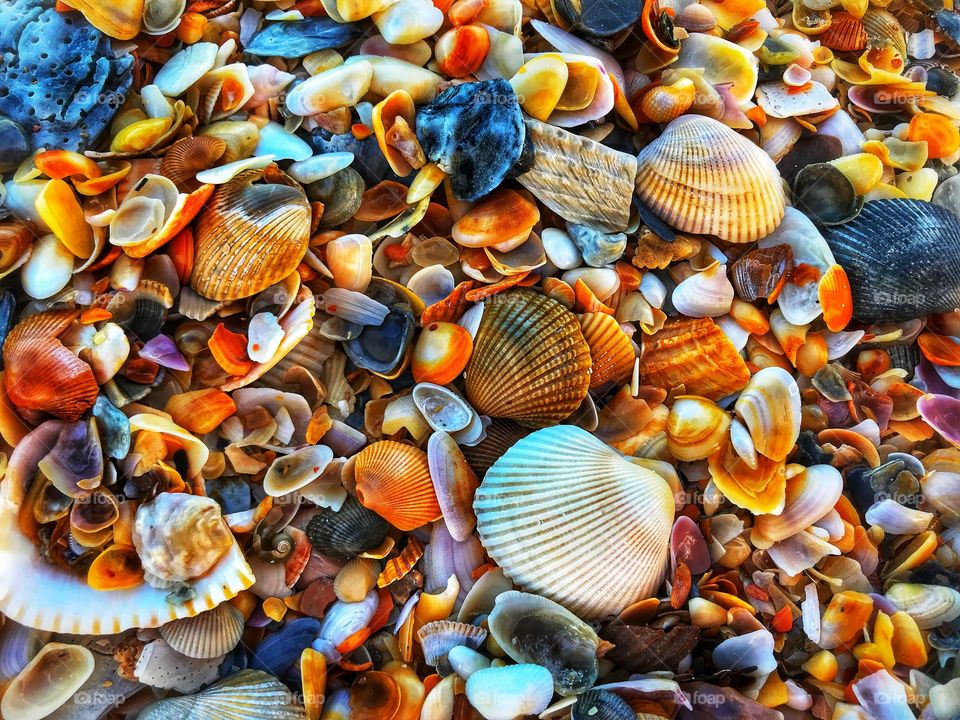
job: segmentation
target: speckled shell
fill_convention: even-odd
[[[960,306],[960,218],[939,206],[921,200],[891,199],[867,203],[857,218],[840,226],[824,228],[824,236],[839,263],[847,273],[853,296],[853,317],[863,322],[908,320],[936,313],[948,312]]]
[[[558,423],[578,408],[589,388],[590,349],[585,340],[576,317],[556,301],[529,290],[517,290],[494,296],[485,307],[474,342],[474,350],[466,370],[466,395],[479,414],[512,419],[532,427],[542,427]]]
[[[207,208],[199,215],[195,230],[196,244],[194,269],[191,280],[192,288],[203,296],[214,300],[231,301],[251,296],[286,277],[296,268],[305,254],[309,238],[311,211],[305,194],[297,188],[276,184],[250,184],[251,174],[245,174],[217,189]]]
[[[772,160],[756,145],[718,121],[699,115],[685,115],[670,123],[659,137],[639,152],[635,194],[662,220],[684,232],[713,235],[731,242],[751,242],[770,234],[782,220],[786,201],[779,174]]]
[[[527,134],[534,147],[534,161],[530,170],[517,178],[518,182],[532,192],[539,201],[568,221],[606,231],[624,231],[628,225],[633,191],[633,182],[637,169],[636,158],[589,139],[539,121],[527,118],[526,122]]]
[[[644,383],[669,390],[679,385],[685,385],[685,392],[717,400],[742,389],[750,378],[750,373],[744,361],[729,338],[710,318],[669,320],[659,332],[644,339],[640,363],[641,378]]]
[[[582,429],[567,425],[539,430],[515,444],[487,472],[474,501],[480,538],[487,552],[513,581],[524,589],[554,600],[586,620],[617,613],[631,603],[654,594],[662,581],[668,555],[674,503],[668,484],[656,474],[631,462]]]

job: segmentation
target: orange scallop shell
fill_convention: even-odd
[[[529,236],[529,232],[540,219],[540,214],[535,203],[517,191],[502,187],[480,201],[453,225],[452,232],[453,239],[462,246],[475,248],[499,245],[514,241],[521,243]]]
[[[67,349],[57,338],[80,316],[76,310],[56,310],[36,314],[24,319],[11,330],[3,346],[3,355],[5,367],[4,380],[8,396],[17,408],[47,412],[65,421],[74,422],[93,405],[100,390],[90,366]]]
[[[581,330],[590,349],[592,361],[591,388],[598,387],[610,381],[621,382],[629,375],[633,368],[636,357],[630,338],[623,331],[614,317],[602,312],[584,313],[580,318]]]
[[[644,384],[667,389],[683,385],[687,394],[695,394],[716,400],[743,389],[750,377],[750,373],[743,359],[725,333],[709,318],[668,320],[660,331],[644,339],[640,363],[640,371]]]
[[[868,40],[868,35],[861,20],[844,11],[831,13],[832,21],[828,29],[820,35],[819,40],[824,47],[843,52],[864,50]]]
[[[231,301],[251,296],[283,279],[296,269],[305,254],[309,240],[311,215],[310,206],[302,189],[280,184],[251,184],[252,173],[245,173],[219,188],[214,193],[210,206],[199,215],[195,229],[196,244],[194,269],[191,280],[193,289],[203,296],[216,301]]]
[[[416,447],[393,441],[377,441],[356,455],[354,467],[357,497],[364,506],[376,512],[400,530],[410,531],[442,517],[431,478],[426,454]]]
[[[516,289],[495,296],[487,302],[474,342],[474,350],[467,368],[465,389],[468,400],[480,414],[512,419],[531,427],[544,427],[557,424],[578,408],[589,390],[591,361],[590,351],[575,315],[554,300],[530,290]]]

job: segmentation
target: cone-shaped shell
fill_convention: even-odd
[[[587,313],[580,316],[581,330],[590,349],[592,364],[590,387],[598,387],[610,381],[619,382],[625,379],[632,371],[636,357],[631,341],[614,317],[605,313]]]
[[[441,517],[441,512],[430,475],[426,453],[415,447],[392,441],[379,441],[369,446],[356,456],[354,470],[357,487],[357,497],[364,506],[378,513],[399,529],[409,532]]]
[[[671,122],[659,137],[639,152],[635,194],[660,218],[683,232],[713,235],[730,242],[750,242],[766,236],[777,227],[784,215],[785,197],[777,168],[767,154],[750,141],[716,120],[700,115],[685,115]]]
[[[247,669],[218,682],[196,694],[160,700],[149,706],[139,714],[140,720],[183,720],[187,718],[217,718],[221,720],[300,720],[306,717],[303,707],[287,687],[274,677],[262,671]]]
[[[656,334],[644,339],[639,370],[644,383],[668,390],[683,384],[687,393],[700,395],[713,400],[718,400],[743,388],[750,378],[749,370],[736,348],[724,332],[709,318],[669,320]]]
[[[534,161],[530,170],[518,177],[518,182],[532,192],[540,202],[568,221],[601,230],[612,232],[625,230],[628,226],[633,190],[632,183],[637,171],[636,158],[592,140],[535,120],[526,119],[526,132],[534,147]]]
[[[486,304],[474,342],[474,350],[466,371],[466,395],[478,413],[503,418],[510,418],[534,428],[558,423],[578,408],[589,388],[590,349],[585,340],[576,317],[556,301],[528,290],[519,290],[496,295]]]
[[[300,189],[278,184],[251,184],[249,175],[242,176],[218,188],[209,205],[198,217],[195,232],[196,241],[195,262],[191,281],[193,289],[205,297],[215,300],[230,301],[251,296],[281,280],[295,270],[305,254],[309,239],[311,211],[305,194]]]
[[[176,651],[191,658],[206,659],[221,657],[236,646],[242,635],[245,623],[244,615],[230,603],[222,603],[215,608],[190,618],[183,618],[161,626],[159,631],[164,640]]]
[[[74,310],[58,310],[35,314],[21,321],[10,332],[3,345],[4,381],[8,398],[18,408],[47,412],[67,421],[75,421],[94,405],[99,389],[92,368],[66,348],[58,338],[80,316]]]
[[[480,538],[488,553],[520,587],[556,601],[584,619],[617,613],[629,604],[654,594],[662,581],[669,552],[669,540],[675,505],[669,486],[660,476],[631,462],[582,429],[572,426],[560,426],[540,430],[514,444],[487,472],[474,501]]]

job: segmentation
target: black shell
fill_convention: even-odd
[[[588,35],[599,37],[607,37],[631,26],[639,20],[643,4],[637,0],[557,0],[553,4],[557,13],[576,29]]]
[[[591,690],[579,696],[571,711],[571,720],[634,720],[637,716],[628,703],[621,697],[611,692],[604,690]]]
[[[793,186],[793,198],[795,206],[809,216],[816,222],[823,225],[836,225],[848,222],[858,214],[864,203],[863,198],[857,195],[852,183],[839,169],[828,163],[815,163],[801,168],[796,174]]]
[[[322,508],[311,519],[306,528],[307,537],[315,548],[320,552],[343,559],[350,559],[362,552],[378,547],[384,540],[389,530],[389,524],[375,512],[366,508],[354,497],[350,495],[337,513],[327,508]]]
[[[281,22],[271,24],[256,34],[244,49],[246,53],[261,56],[276,56],[284,58],[300,58],[320,50],[338,47],[345,44],[361,34],[357,25],[346,23],[338,23],[328,18],[310,18],[295,22]]]
[[[918,200],[890,199],[866,203],[858,218],[841,226],[824,228],[824,235],[838,262],[846,271],[852,288],[855,318],[863,322],[908,320],[960,308],[960,217],[932,203]]]

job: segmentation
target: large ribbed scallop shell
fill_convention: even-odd
[[[559,426],[538,431],[514,444],[488,471],[474,501],[480,538],[487,552],[513,581],[526,590],[554,600],[583,618],[597,618],[618,612],[631,603],[654,595],[661,583],[669,551],[669,537],[674,515],[674,501],[668,484],[653,472],[634,464],[585,431],[574,426]]]
[[[517,290],[494,296],[485,307],[474,341],[474,350],[466,370],[466,396],[477,412],[495,417],[512,419],[532,427],[542,427],[558,423],[578,408],[589,388],[591,363],[590,352],[576,317],[556,301],[530,290]]]
[[[202,659],[209,659],[221,657],[235,647],[243,634],[245,619],[240,611],[229,603],[222,603],[213,609],[188,618],[183,618],[161,626],[159,630],[161,636],[174,650],[188,657]]]
[[[594,141],[542,122],[528,118],[526,122],[527,136],[532,142],[535,152],[531,169],[517,178],[518,182],[532,192],[540,202],[568,221],[606,231],[624,231],[628,224],[632,199],[633,183],[637,167],[635,158]]]
[[[922,200],[892,199],[867,203],[855,219],[840,226],[824,228],[824,236],[839,263],[848,276],[853,296],[853,316],[865,322],[908,320],[935,313],[948,312],[960,306],[960,218],[944,208]]]
[[[248,669],[239,672],[214,684],[197,694],[160,700],[149,706],[138,716],[141,720],[185,720],[189,718],[216,718],[220,720],[300,720],[306,717],[303,707],[288,688],[273,676],[259,670]]]
[[[636,357],[631,341],[612,315],[597,313],[587,313],[580,316],[581,329],[590,350],[592,360],[591,387],[598,387],[610,381],[622,382],[632,371]]]
[[[660,331],[644,339],[640,363],[640,372],[644,383],[669,390],[683,384],[686,393],[700,395],[713,400],[718,400],[743,388],[750,378],[749,369],[729,338],[710,318],[678,319],[668,321]]]
[[[191,281],[193,289],[203,296],[214,300],[231,301],[251,296],[279,281],[295,270],[305,254],[309,238],[311,210],[305,195],[301,189],[279,184],[251,184],[253,173],[245,173],[218,188],[209,205],[198,217],[195,232],[196,240],[195,263]]]
[[[88,585],[83,575],[49,563],[17,526],[18,504],[11,498],[13,485],[5,482],[0,498],[0,577],[22,579],[17,582],[8,581],[0,585],[0,612],[12,620],[35,629],[74,634],[115,634],[134,627],[155,627],[214,608],[253,584],[255,578],[236,542],[208,573],[191,585],[195,593],[193,600],[183,603],[168,602],[169,589],[158,589],[144,583],[130,589],[98,591]]]
[[[863,27],[868,37],[867,45],[872,48],[879,48],[891,46],[899,53],[902,59],[906,59],[908,50],[904,28],[896,17],[887,10],[875,7],[870,7],[862,18]]]
[[[24,319],[11,330],[3,345],[4,381],[8,397],[17,408],[47,412],[69,422],[77,421],[81,415],[92,407],[100,390],[91,367],[65,347],[58,338],[80,316],[75,310],[58,310],[39,313]]]
[[[354,468],[357,497],[364,506],[376,512],[400,530],[409,531],[420,527],[441,517],[441,512],[431,478],[426,454],[416,447],[393,441],[380,441],[370,445],[356,456]]]
[[[783,218],[786,200],[777,168],[768,155],[750,141],[716,120],[701,115],[685,115],[670,123],[660,136],[639,152],[635,194],[661,219],[684,232],[713,235],[730,242],[750,242],[765,236],[774,230]]]

